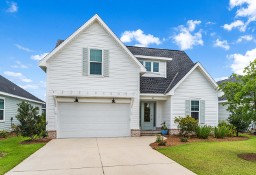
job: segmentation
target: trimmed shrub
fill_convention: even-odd
[[[8,136],[8,132],[4,130],[1,130],[0,133],[0,138],[6,138]]]
[[[227,136],[228,132],[228,131],[227,127],[223,126],[219,126],[221,127],[215,127],[214,130],[214,137],[217,138],[222,138],[222,139]]]
[[[198,126],[195,131],[197,137],[201,139],[208,139],[209,136],[212,130],[213,129],[209,126],[206,125],[202,126]]]
[[[166,141],[164,141],[164,137],[160,135],[157,135],[156,142],[156,144],[157,142],[159,146],[166,146]]]
[[[178,128],[180,131],[180,135],[184,136],[182,137],[187,137],[193,133],[196,129],[198,125],[198,121],[195,119],[189,116],[185,116],[187,117],[176,117],[174,121],[174,122],[178,124]]]
[[[230,137],[237,135],[236,134],[236,127],[233,125],[227,122],[223,121],[221,121],[218,125],[218,127],[226,127],[227,131],[227,135],[225,136]]]
[[[187,137],[183,137],[179,139],[181,140],[179,141],[184,142],[188,142],[188,138]]]

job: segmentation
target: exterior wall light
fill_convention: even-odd
[[[114,97],[112,100],[112,103],[116,103]]]
[[[77,96],[74,101],[75,102],[79,103],[77,102],[79,102]]]

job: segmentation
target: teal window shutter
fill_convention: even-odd
[[[200,100],[200,124],[205,124],[205,100]]]
[[[89,64],[88,55],[88,48],[83,48],[83,58],[82,69],[82,73],[84,76],[88,76],[88,64],[89,66],[88,62]]]
[[[109,75],[109,50],[104,50],[103,53],[103,60],[104,58],[103,63],[104,67],[103,68],[103,75],[106,77],[110,76]]]
[[[190,100],[185,100],[185,116],[189,115],[190,117],[191,115],[190,102]]]

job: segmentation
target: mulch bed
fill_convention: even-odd
[[[245,160],[250,161],[251,161],[255,162],[256,160],[256,153],[245,153],[243,154],[238,154],[238,157]]]
[[[46,138],[42,138],[44,139],[29,140],[26,140],[19,143],[22,144],[28,144],[41,143],[46,143],[50,141],[52,139]]]
[[[201,139],[194,137],[189,138],[188,141],[189,142],[181,142],[180,140],[181,136],[169,135],[167,135],[165,140],[166,142],[166,146],[158,146],[158,143],[151,143],[150,145],[153,149],[162,148],[173,146],[179,145],[186,144],[194,142],[218,142],[233,141],[237,141],[246,140],[249,138],[240,136],[238,137],[227,137],[223,139],[219,139],[212,137],[214,136],[209,136],[209,138],[207,139]]]

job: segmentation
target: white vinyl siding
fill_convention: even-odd
[[[223,107],[223,103],[219,103],[219,109],[218,107],[219,111],[219,121],[227,121],[228,117],[229,119],[230,113],[228,110],[227,112],[227,105],[224,105]]]
[[[173,96],[172,97],[172,102],[171,125],[172,129],[176,129],[178,125],[174,123],[174,118],[179,116],[184,117],[186,114],[186,101],[188,100],[192,100],[196,99],[202,101],[204,101],[204,113],[200,113],[205,115],[205,117],[202,122],[203,123],[207,125],[216,126],[218,123],[218,101],[217,92],[210,83],[204,76],[200,71],[197,67],[179,86],[175,91]]]
[[[139,89],[140,69],[138,66],[115,40],[102,27],[98,22],[95,22],[82,32],[78,36],[47,62],[47,111],[46,109],[48,123],[47,130],[57,130],[57,125],[58,107],[56,104],[54,97],[54,93],[59,92],[60,94],[67,93],[73,96],[76,94],[85,95],[92,94],[97,97],[98,96],[102,97],[106,94],[132,94],[134,95],[129,95],[133,100],[130,106],[131,113],[130,114],[130,123],[131,129],[139,129]],[[94,76],[83,76],[82,61],[82,53],[83,48],[98,48],[109,51],[109,76],[107,77],[98,78]]]

